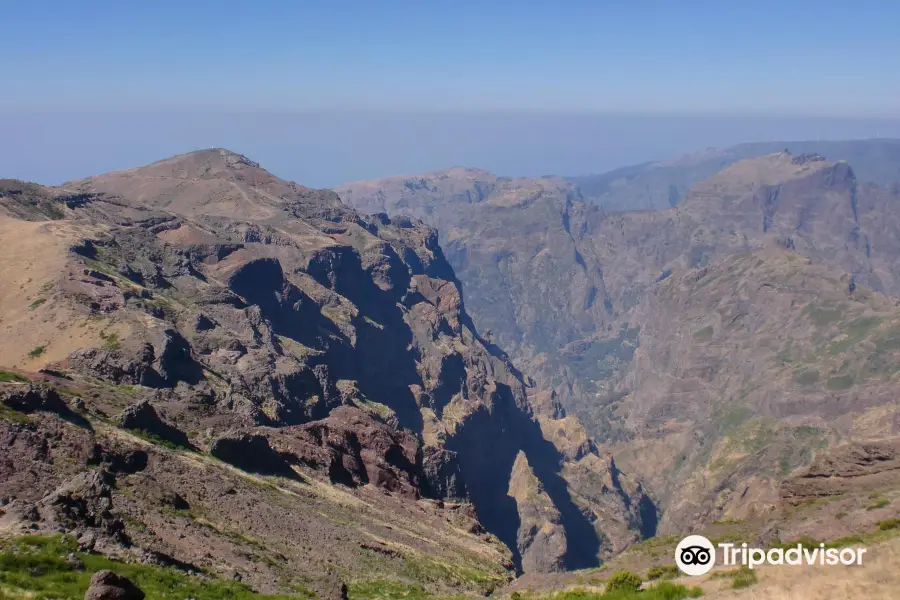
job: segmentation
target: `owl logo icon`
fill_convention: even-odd
[[[704,575],[710,571],[715,564],[715,548],[708,538],[698,535],[690,535],[679,542],[675,552],[675,560],[678,567],[683,573],[692,576]]]

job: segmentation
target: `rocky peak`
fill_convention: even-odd
[[[271,176],[258,163],[241,154],[222,148],[212,148],[185,153],[153,163],[146,166],[130,170],[131,172],[164,177],[171,177],[192,179],[197,178],[212,178],[229,174],[234,175],[241,172],[252,173]]]

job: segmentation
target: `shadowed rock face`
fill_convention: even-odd
[[[151,431],[161,426],[146,407],[164,408],[166,423],[184,433],[192,445],[244,471],[303,480],[295,471],[351,487],[377,486],[409,502],[421,497],[471,502],[481,524],[510,547],[516,568],[554,569],[596,565],[602,557],[621,550],[641,536],[641,487],[634,484],[593,490],[592,479],[610,479],[609,463],[587,442],[580,453],[569,453],[567,439],[587,437],[580,425],[557,406],[531,402],[527,385],[502,350],[479,335],[464,307],[458,283],[432,229],[408,218],[365,217],[341,203],[334,192],[312,190],[276,179],[244,157],[221,149],[183,155],[144,167],[70,183],[64,189],[40,188],[49,199],[84,193],[91,201],[60,209],[73,238],[53,301],[67,306],[77,318],[104,319],[103,336],[83,336],[53,368],[152,400],[152,405],[136,404],[129,426]],[[557,514],[548,536],[522,534],[518,515],[533,515],[531,495],[510,496],[510,482],[518,455],[524,458]],[[547,561],[523,560],[544,553],[557,557]],[[552,441],[544,433],[549,426],[559,436]]]
[[[136,430],[155,436],[165,441],[181,446],[191,447],[186,434],[164,421],[158,414],[149,401],[143,400],[126,408],[119,419],[120,426],[125,429]]]
[[[274,450],[265,436],[257,434],[244,434],[236,436],[220,437],[211,443],[209,451],[212,456],[246,471],[259,474],[278,475],[294,478],[298,477],[291,469],[285,456]]]

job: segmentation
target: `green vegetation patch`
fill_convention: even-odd
[[[430,594],[420,585],[413,585],[387,580],[377,580],[371,581],[354,583],[348,586],[348,597],[352,600],[391,600],[395,599],[416,600],[431,600],[435,597]]]
[[[854,378],[850,375],[842,375],[834,377],[828,379],[826,386],[829,390],[838,391],[849,389],[854,383]]]
[[[678,567],[674,565],[659,565],[650,568],[647,573],[647,578],[649,581],[671,579],[678,577],[680,574]]]
[[[615,592],[636,592],[640,590],[642,584],[642,580],[640,576],[634,573],[627,571],[617,571],[607,580],[605,589],[606,593]]]
[[[798,385],[807,386],[816,384],[820,380],[820,375],[818,371],[814,369],[803,369],[795,372],[794,377],[794,382],[798,384]]]
[[[425,583],[445,583],[450,582],[459,587],[481,592],[490,591],[505,581],[505,573],[485,571],[460,562],[445,562],[424,556],[407,556],[402,571],[403,575],[413,581]]]
[[[866,507],[866,510],[873,510],[889,506],[890,501],[883,499],[879,499],[874,502]]]
[[[870,316],[858,318],[849,325],[848,333],[851,337],[860,339],[867,335],[872,329],[880,325],[883,319],[879,317]]]
[[[826,327],[838,323],[844,316],[844,311],[842,307],[835,307],[833,308],[810,305],[805,308],[804,312],[817,327]]]
[[[0,370],[0,382],[5,383],[24,383],[29,381],[29,379],[23,376],[13,372],[5,371]]]
[[[257,594],[245,585],[206,577],[191,576],[176,570],[147,565],[122,563],[101,555],[78,553],[76,542],[64,536],[23,536],[0,542],[0,598],[27,598],[34,600],[76,599],[84,597],[92,575],[97,571],[107,569],[131,580],[150,598],[160,600],[182,600],[189,597],[198,600],[247,600],[256,599],[287,600],[298,596],[268,595]],[[71,554],[77,556],[85,567],[82,571],[66,559]]]
[[[882,320],[880,317],[869,316],[857,318],[848,325],[844,331],[845,335],[844,339],[829,344],[828,349],[828,353],[832,355],[838,354],[846,351],[853,347],[866,338],[874,328],[881,324]]]
[[[520,596],[521,600],[570,600],[681,600],[700,597],[704,594],[701,589],[696,587],[691,588],[681,585],[665,581],[641,590],[618,590],[599,593],[586,590],[568,590],[552,596],[546,596],[533,598],[529,596]]]
[[[758,581],[756,572],[746,567],[741,568],[728,571],[721,571],[713,574],[712,579],[729,579],[731,582],[730,587],[733,589],[741,589],[749,587],[757,583]]]
[[[874,339],[877,353],[883,353],[892,352],[900,350],[900,326],[895,326],[888,329]]]
[[[712,339],[714,334],[714,328],[710,325],[699,330],[694,333],[694,339],[700,341],[708,341]]]
[[[114,332],[108,335],[102,334],[100,335],[104,340],[102,347],[106,350],[117,350],[121,348],[121,342],[118,334]]]
[[[14,410],[1,403],[0,404],[0,419],[10,422],[22,425],[28,425],[34,422],[30,416]],[[0,600],[4,599],[0,596]]]
[[[29,352],[28,356],[31,358],[36,358],[40,356],[45,352],[46,346],[40,345],[34,348]]]
[[[795,437],[801,439],[816,438],[824,435],[828,432],[822,428],[811,426],[798,426],[792,429]]]
[[[731,405],[721,410],[717,410],[712,417],[718,433],[725,433],[737,429],[753,417],[753,412],[749,407],[738,405]]]

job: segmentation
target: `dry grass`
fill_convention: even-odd
[[[64,222],[52,221],[29,222],[0,217],[0,244],[3,248],[4,258],[0,265],[0,357],[0,364],[36,370],[49,362],[64,358],[72,351],[78,348],[102,343],[95,328],[73,326],[77,318],[69,306],[56,300],[54,289],[67,267],[67,249],[79,238],[72,225]],[[31,352],[38,347],[43,347],[42,352]]]

